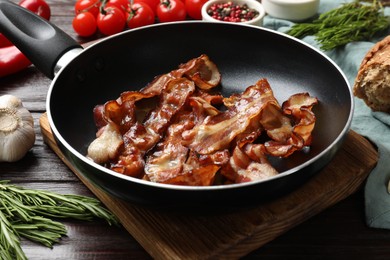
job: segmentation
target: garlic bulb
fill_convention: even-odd
[[[17,97],[10,95],[0,96],[0,162],[14,162],[19,160],[24,157],[27,152],[31,149],[35,142],[34,120],[31,114],[27,109],[23,107],[22,101]]]

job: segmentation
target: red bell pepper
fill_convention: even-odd
[[[9,46],[13,45],[12,42],[9,41],[4,35],[0,33],[0,48]]]
[[[15,73],[24,69],[31,65],[31,63],[23,53],[7,39],[4,35],[0,33],[0,77],[1,77]],[[32,11],[39,15],[48,20],[50,19],[50,8],[47,3],[43,0],[23,0],[19,2],[19,5]]]
[[[16,46],[12,45],[11,46],[5,47],[0,48],[0,77],[15,73],[31,65],[31,62],[27,58]]]

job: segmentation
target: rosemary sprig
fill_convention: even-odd
[[[383,6],[390,6],[390,0],[377,0],[379,4],[381,4]],[[363,2],[373,2],[373,0],[360,0]]]
[[[388,28],[390,24],[390,20],[384,14],[383,6],[375,0],[368,4],[364,4],[360,1],[356,1],[344,4],[339,7],[322,14],[311,23],[300,23],[293,25],[287,33],[288,34],[297,38],[302,38],[308,35],[314,35],[319,44],[321,49],[325,51],[331,50],[354,41],[367,40],[371,39],[375,34]]]
[[[40,243],[45,246],[52,247],[62,236],[66,235],[66,229],[63,224],[50,218],[64,219],[65,218],[90,221],[97,217],[104,220],[111,225],[120,225],[115,216],[101,205],[99,201],[93,198],[77,195],[64,195],[48,191],[28,189],[9,184],[9,181],[0,181],[0,259],[27,259],[21,248],[20,241],[20,236],[32,241]]]
[[[22,260],[27,259],[21,247],[19,237],[17,233],[13,228],[12,225],[2,211],[0,211],[0,242],[1,240],[0,247],[0,253],[1,259],[20,259]]]
[[[14,230],[21,236],[33,241],[40,243],[48,247],[52,248],[54,243],[58,242],[61,237],[66,235],[66,230],[65,226],[61,223],[50,219],[38,216],[32,216],[30,223],[24,223],[19,221],[15,221],[12,225]]]

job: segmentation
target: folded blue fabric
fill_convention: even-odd
[[[390,115],[385,113],[371,111],[362,100],[355,98],[355,109],[351,128],[358,133],[372,141],[378,147],[379,155],[379,160],[377,165],[370,174],[367,180],[365,188],[365,200],[366,222],[369,227],[390,229],[390,195],[387,190],[387,187],[390,177]],[[385,33],[381,36],[369,42],[355,42],[348,44],[344,47],[324,53],[329,57],[340,67],[349,81],[352,88],[361,62],[366,54],[376,42],[382,39],[387,34]],[[282,32],[285,32],[295,24],[293,22],[266,16],[264,19],[264,27]],[[320,0],[319,14],[338,7],[344,3],[353,1],[339,0]],[[319,45],[313,36],[308,36],[301,40],[319,49]],[[385,8],[385,14],[390,14],[390,8]]]

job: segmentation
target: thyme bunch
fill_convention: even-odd
[[[104,220],[111,225],[119,225],[118,221],[114,215],[106,209],[102,207],[99,201],[93,198],[77,195],[63,195],[48,191],[28,189],[9,184],[9,181],[0,181],[0,259],[27,259],[21,247],[20,238],[23,237],[30,240],[51,248],[53,244],[59,241],[61,237],[65,236],[67,232],[63,224],[50,218],[63,219],[73,219],[90,221],[97,217]]]
[[[321,49],[325,51],[331,50],[354,41],[367,40],[371,39],[375,34],[388,28],[390,24],[388,17],[384,15],[383,6],[375,0],[369,4],[365,4],[360,1],[356,1],[344,4],[339,7],[322,14],[316,19],[310,23],[300,23],[293,25],[287,33],[288,34],[297,38],[302,38],[308,35],[314,35],[319,44]]]

